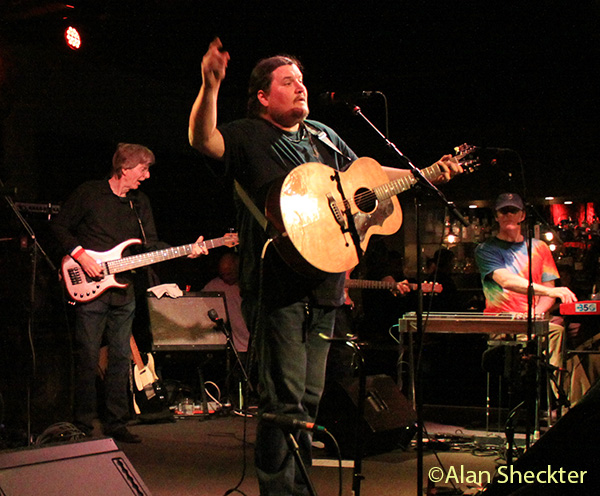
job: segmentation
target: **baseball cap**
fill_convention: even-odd
[[[520,196],[516,194],[512,193],[504,193],[499,195],[496,201],[495,210],[499,210],[505,207],[515,207],[520,210],[524,210],[524,205],[522,200]]]

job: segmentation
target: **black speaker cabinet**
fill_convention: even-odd
[[[0,452],[0,496],[115,496],[135,495],[142,496],[151,494],[125,455],[116,445],[113,440],[107,438],[81,442]]]
[[[578,403],[532,445],[510,468],[504,467],[494,482],[483,491],[484,496],[532,496],[536,495],[555,496],[578,495],[576,496],[598,495],[600,490],[600,382],[597,382]],[[530,473],[529,480],[525,479],[524,473]]]
[[[366,376],[366,390],[364,408],[364,415],[358,420],[358,404],[359,382],[357,378],[327,384],[319,409],[317,424],[324,426],[337,440],[343,457],[352,457],[355,453],[356,428],[361,428],[364,446],[364,454],[372,454],[385,452],[398,448],[405,449],[416,432],[416,414],[409,402],[388,375]],[[333,448],[325,435],[323,439],[329,451]]]
[[[224,349],[226,345],[226,337],[221,331],[217,330],[215,325],[208,316],[208,312],[213,309],[217,312],[218,317],[225,321],[229,319],[226,305],[225,294],[220,292],[189,292],[178,298],[148,296],[148,304],[152,337],[152,347],[154,351],[195,350],[209,350]]]

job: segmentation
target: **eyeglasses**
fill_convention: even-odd
[[[496,211],[504,215],[511,214],[516,214],[522,211],[520,209],[516,207],[506,206],[508,207],[502,207]]]

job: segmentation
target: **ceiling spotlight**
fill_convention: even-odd
[[[81,48],[82,41],[81,36],[79,32],[76,28],[72,26],[68,26],[65,30],[64,35],[65,40],[67,44],[67,46],[73,50],[77,50]]]

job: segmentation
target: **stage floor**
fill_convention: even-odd
[[[252,461],[256,420],[231,414],[204,419],[194,418],[177,419],[174,423],[135,425],[130,429],[143,438],[142,444],[118,444],[154,496],[170,496],[186,494],[205,495],[223,495],[237,487],[240,495],[258,495],[258,488]],[[439,475],[439,470],[433,468],[443,466],[450,476],[449,480],[440,482],[437,486],[452,487],[452,480],[464,494],[477,494],[480,483],[493,476],[497,463],[502,463],[500,453],[504,438],[499,435],[467,430],[454,426],[426,423],[426,429],[430,436],[438,438],[436,442],[424,443],[423,458],[424,487],[427,487],[428,472]],[[376,496],[417,494],[417,454],[415,440],[406,450],[398,449],[364,457],[362,467],[361,494]],[[316,446],[314,452],[315,463],[310,472],[312,482],[318,495],[337,495],[339,487],[338,461]],[[344,460],[342,472],[342,496],[351,495],[353,482],[353,460]],[[434,443],[438,451],[432,450]]]

